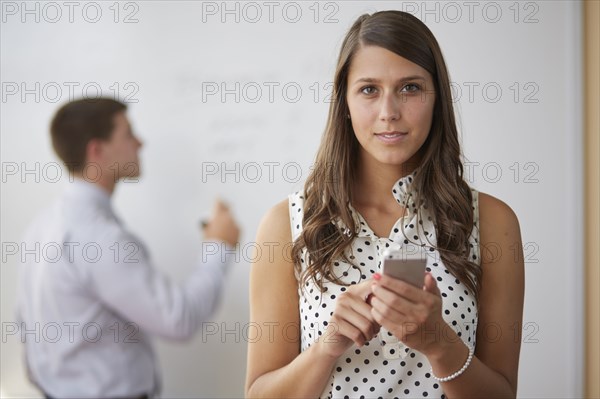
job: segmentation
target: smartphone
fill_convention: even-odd
[[[420,288],[424,285],[424,281],[427,261],[426,257],[405,255],[397,251],[387,251],[383,254],[384,257],[382,270],[383,274],[405,281],[419,288]]]

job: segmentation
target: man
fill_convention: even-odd
[[[75,178],[55,205],[36,219],[25,235],[25,248],[46,248],[46,256],[26,256],[21,268],[19,296],[19,313],[22,331],[45,331],[40,335],[25,334],[26,359],[30,378],[48,397],[107,398],[127,398],[152,397],[158,393],[159,383],[156,361],[149,335],[179,340],[190,338],[211,314],[217,305],[227,265],[221,254],[238,243],[239,231],[228,209],[218,202],[212,217],[204,228],[204,238],[212,243],[210,254],[205,254],[190,277],[182,284],[173,283],[152,266],[148,252],[140,240],[127,230],[111,208],[111,196],[119,179],[139,176],[138,152],[142,144],[133,134],[126,115],[126,105],[110,99],[77,100],[67,104],[58,111],[51,124],[52,143],[55,150]],[[48,248],[55,250],[48,256]]]

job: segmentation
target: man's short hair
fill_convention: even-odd
[[[107,98],[99,98],[95,99],[83,99],[70,102],[61,107],[57,112],[52,120],[50,129],[53,147],[56,153],[65,164],[70,172],[82,172],[86,162],[86,147],[90,140],[94,139],[109,140],[114,127],[114,116],[120,112],[124,112],[128,106],[118,101]]]

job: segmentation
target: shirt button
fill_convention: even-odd
[[[398,345],[399,355],[402,359],[406,358],[410,350],[410,348],[405,345],[401,342]]]

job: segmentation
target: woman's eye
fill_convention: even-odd
[[[372,86],[368,86],[361,88],[361,93],[369,95],[373,94],[375,92],[375,88]]]
[[[418,85],[414,84],[406,84],[402,89],[403,92],[415,92],[420,90],[422,88]]]

